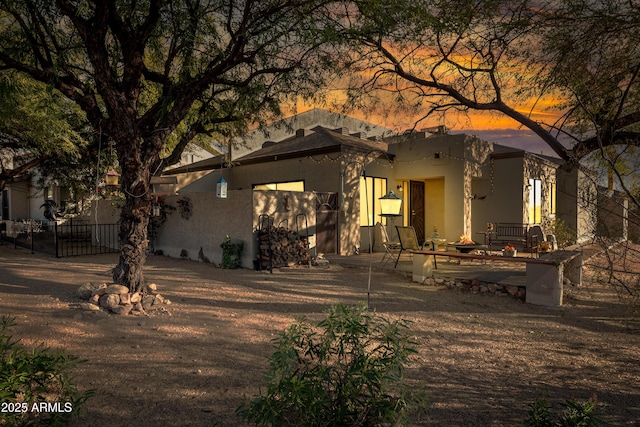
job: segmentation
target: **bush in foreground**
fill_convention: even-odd
[[[70,419],[78,415],[80,406],[92,395],[92,391],[81,393],[72,382],[69,371],[80,362],[76,358],[65,353],[40,346],[30,350],[20,347],[9,333],[9,328],[15,325],[14,319],[3,316],[0,325],[0,406],[0,425],[15,426],[37,425],[62,426],[67,425]]]
[[[557,416],[553,414],[550,404],[544,399],[538,399],[535,403],[529,405],[528,417],[524,424],[524,427],[597,427],[605,424],[604,420],[600,417],[598,410],[599,406],[594,397],[584,402],[578,402],[574,400],[568,400],[563,404],[564,410],[562,414]]]
[[[415,344],[407,334],[407,321],[391,321],[376,315],[369,314],[364,305],[354,306],[335,305],[325,312],[325,318],[314,328],[303,319],[292,325],[274,341],[276,350],[270,358],[270,370],[266,373],[269,383],[266,393],[244,403],[238,410],[245,420],[257,425],[272,426],[355,426],[397,425],[405,423],[412,411],[425,409],[426,395],[421,392],[413,392],[407,387],[403,374],[409,356],[416,352]]]

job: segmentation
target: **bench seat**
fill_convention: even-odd
[[[487,234],[487,243],[491,252],[495,245],[504,245],[509,244],[522,246],[523,250],[527,250],[531,253],[537,252],[538,243],[537,236],[529,232],[530,228],[529,224],[513,223],[495,223],[493,231]]]

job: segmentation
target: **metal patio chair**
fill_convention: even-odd
[[[397,256],[394,268],[396,268],[400,257],[403,251],[420,250],[424,249],[419,245],[417,235],[414,226],[396,226],[400,242],[400,250]]]
[[[378,222],[380,226],[382,239],[381,243],[385,250],[385,253],[381,261],[383,266],[387,263],[386,262],[394,258],[400,252],[401,248],[400,242],[395,242],[390,239],[387,231],[386,226]]]

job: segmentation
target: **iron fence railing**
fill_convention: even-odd
[[[33,252],[45,253],[57,257],[62,257],[119,252],[119,224],[92,224],[84,220],[46,221],[27,219],[25,220],[5,220],[0,223],[0,240],[11,244],[29,249]]]

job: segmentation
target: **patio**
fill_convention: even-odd
[[[504,286],[515,286],[523,288],[527,286],[526,273],[526,264],[515,262],[487,261],[479,259],[459,259],[449,258],[444,254],[437,257],[437,269],[432,270],[434,279],[461,280],[475,280],[487,283],[493,283]],[[370,264],[373,270],[399,273],[411,277],[413,269],[412,258],[408,255],[403,254],[398,263],[397,268],[393,268],[394,260],[383,262],[384,252],[375,252],[371,254],[365,253],[350,256],[324,255],[330,263],[368,268]],[[589,258],[603,251],[603,246],[595,243],[587,243],[566,248],[564,249],[582,252],[582,259],[585,263]],[[528,257],[533,255],[524,253],[517,257]]]
[[[480,260],[459,260],[449,259],[445,256],[437,256],[437,268],[434,272],[434,278],[479,280],[483,282],[496,283],[503,285],[526,286],[525,269],[525,264],[501,262],[484,263]],[[412,273],[412,257],[403,254],[398,263],[397,268],[393,268],[394,260],[389,260],[383,264],[382,260],[385,253],[375,252],[371,254],[365,253],[351,256],[325,255],[326,259],[333,264],[337,264],[367,268],[371,265],[372,269],[379,271],[396,272],[411,277]]]

